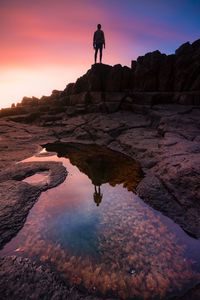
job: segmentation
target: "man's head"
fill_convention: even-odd
[[[98,24],[97,27],[100,31],[101,28],[101,24]]]

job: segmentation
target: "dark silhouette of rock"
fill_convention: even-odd
[[[109,73],[109,72],[112,68],[111,66],[103,64],[94,64],[90,70],[84,75],[78,79],[77,80],[73,87],[72,92],[72,94],[74,94],[87,91],[105,91],[107,77]]]
[[[200,85],[198,86],[195,82],[200,73],[200,47],[198,42],[197,40],[193,47],[193,43],[192,45],[188,42],[179,47],[176,51],[176,58],[174,68],[174,87],[175,91],[187,91],[198,90],[200,89]]]
[[[0,110],[0,117],[19,115],[14,120],[20,122],[45,124],[44,120],[48,120],[50,115],[57,115],[63,113],[66,115],[74,115],[83,114],[89,112],[106,112],[111,113],[122,109],[131,110],[144,110],[137,105],[145,105],[150,106],[160,104],[165,104],[178,103],[182,105],[200,105],[200,39],[191,44],[188,42],[182,45],[171,55],[162,54],[157,50],[143,56],[139,56],[137,60],[133,60],[131,64],[131,68],[117,64],[113,66],[102,64],[95,64],[82,76],[74,83],[69,83],[63,91],[54,90],[50,96],[42,96],[41,99],[25,97],[15,107]]]
[[[175,55],[167,55],[169,56],[164,55],[162,56],[162,60],[160,63],[160,68],[159,72],[158,77],[159,86],[158,87],[159,91],[164,92],[172,92],[174,89],[174,67]]]
[[[157,51],[155,51],[151,53],[147,53],[145,56],[141,56],[137,58],[137,63],[134,70],[135,80],[135,89],[139,91],[148,91],[146,92],[153,91],[158,91],[159,89],[159,74],[161,62],[163,60],[163,56],[166,56]]]
[[[131,69],[127,67],[123,67],[119,64],[114,66],[113,66],[108,75],[107,81],[106,84],[106,91],[109,92],[118,92],[128,90],[130,89],[131,73]]]
[[[38,105],[38,103],[39,99],[35,97],[30,97],[32,98],[28,97],[23,97],[22,101],[21,102],[22,106],[34,106]]]

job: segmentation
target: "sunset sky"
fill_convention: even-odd
[[[36,96],[49,95],[53,89],[63,90],[68,83],[74,81],[89,69],[93,63],[92,37],[97,24],[101,22],[106,38],[106,47],[103,57],[103,62],[112,65],[119,63],[130,66],[131,60],[150,51],[159,50],[165,53],[173,53],[178,46],[187,41],[192,42],[200,37],[200,0],[77,0],[0,0],[0,107],[8,107],[14,102],[20,101],[25,96]]]

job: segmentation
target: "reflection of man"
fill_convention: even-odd
[[[103,194],[101,194],[100,187],[101,186],[98,186],[98,190],[97,191],[97,187],[95,184],[95,191],[93,195],[94,201],[98,207],[99,205],[100,204],[102,200]]]
[[[100,64],[102,60],[102,51],[103,45],[105,49],[105,38],[104,33],[101,29],[101,24],[98,24],[97,27],[97,31],[94,32],[93,41],[93,46],[95,50],[95,65],[97,60],[97,54],[99,49],[100,55]]]

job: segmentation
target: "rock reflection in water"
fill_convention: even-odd
[[[114,187],[118,184],[121,184],[130,191],[134,191],[139,182],[142,178],[143,174],[141,169],[139,163],[134,160],[133,159],[118,152],[113,151],[105,147],[100,147],[96,145],[88,145],[73,143],[68,144],[58,143],[44,145],[47,151],[57,152],[58,157],[65,157],[69,158],[71,164],[77,166],[80,171],[88,176],[92,182],[94,186],[94,192],[93,197],[95,202],[98,207],[101,202],[103,195],[100,188],[102,184],[107,183]]]
[[[70,284],[86,288],[89,292],[112,296],[116,299],[132,299],[136,298],[149,299],[161,299],[172,294],[177,294],[187,288],[200,279],[199,273],[193,269],[194,263],[188,256],[188,246],[181,242],[177,234],[181,233],[187,244],[187,236],[171,222],[167,227],[166,218],[151,209],[132,193],[142,175],[138,164],[127,157],[128,163],[124,162],[126,157],[108,150],[109,159],[104,156],[104,148],[99,148],[100,153],[92,146],[69,145],[65,150],[60,144],[58,151],[59,156],[64,156],[70,159],[61,159],[69,172],[67,179],[63,184],[56,188],[43,193],[31,212],[24,227],[15,239],[14,239],[4,248],[3,253],[13,254],[38,259],[43,262],[52,264]],[[55,145],[48,145],[47,150],[57,151]],[[93,203],[93,194],[99,194],[95,198]],[[51,160],[60,160],[54,156]]]

